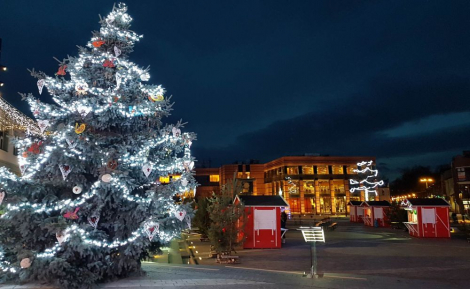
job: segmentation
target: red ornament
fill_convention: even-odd
[[[98,40],[93,42],[93,46],[97,48],[102,46],[102,45],[106,42],[102,40]]]
[[[103,64],[104,67],[107,67],[114,68],[115,66],[113,62],[114,61],[109,60],[105,60],[105,62]]]
[[[67,67],[67,65],[64,65],[60,66],[58,71],[57,74],[58,75],[65,76],[66,74],[65,70]]]
[[[30,147],[29,149],[28,147],[28,152],[31,152],[35,154],[39,154],[40,152],[40,146],[41,146],[43,142],[41,141],[38,143],[33,143]]]
[[[77,213],[80,208],[78,206],[73,213],[72,211],[66,213],[65,215],[64,213],[64,217],[70,219],[74,220],[78,219],[78,217]]]

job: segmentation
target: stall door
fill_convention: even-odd
[[[436,215],[435,208],[421,208],[422,223],[423,237],[436,237]]]
[[[254,209],[254,216],[255,220],[254,225],[254,248],[276,248],[278,244],[277,243],[277,234],[276,227],[277,229],[276,218],[276,210],[274,209],[265,210],[259,209]]]

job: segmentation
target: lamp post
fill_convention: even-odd
[[[0,73],[1,71],[5,72],[7,69],[7,67],[1,64],[0,65]],[[0,37],[0,62],[1,60],[2,44],[2,39]],[[0,87],[4,86],[4,84],[0,79]]]

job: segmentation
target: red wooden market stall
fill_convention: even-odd
[[[444,199],[438,198],[416,198],[412,199],[407,199],[401,203],[404,209],[408,211],[408,222],[403,222],[408,229],[410,235],[422,238],[450,238],[450,230],[449,209],[450,205]]]
[[[235,202],[240,201],[245,205],[246,221],[244,231],[246,238],[244,245],[244,249],[251,248],[281,248],[281,207],[288,207],[288,203],[280,196],[246,196],[240,195],[236,197]]]
[[[366,201],[361,204],[363,211],[363,216],[364,224],[367,226],[385,227],[389,227],[390,225],[387,215],[390,209],[390,203],[386,201]]]
[[[363,207],[361,207],[362,202],[360,201],[350,201],[348,204],[349,207],[350,205],[350,222],[361,223],[363,223]]]

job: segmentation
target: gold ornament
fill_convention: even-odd
[[[80,134],[84,132],[86,128],[86,126],[83,122],[81,125],[78,125],[78,123],[76,123],[75,128],[75,132],[78,134]]]

